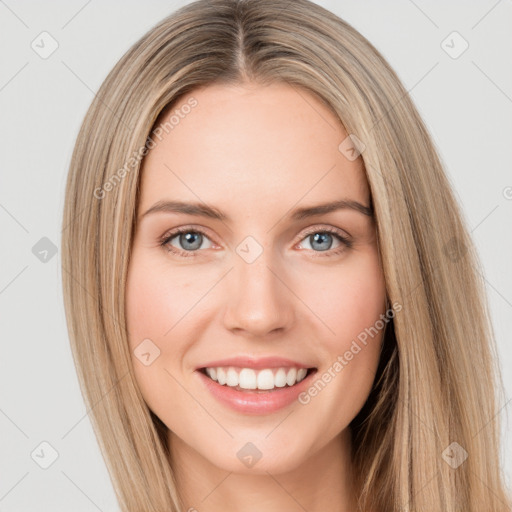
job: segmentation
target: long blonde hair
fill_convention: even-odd
[[[87,113],[75,144],[67,182],[62,233],[62,278],[69,334],[82,393],[122,511],[160,512],[182,510],[164,425],[148,408],[136,384],[126,330],[125,289],[139,194],[139,170],[156,120],[180,98],[214,82],[230,84],[283,82],[314,93],[337,115],[347,131],[364,143],[363,160],[375,213],[378,239],[389,301],[403,305],[386,332],[378,374],[367,402],[353,422],[353,458],[361,510],[467,512],[511,510],[500,467],[499,410],[502,388],[493,335],[478,258],[430,135],[400,80],[382,56],[360,33],[329,11],[307,0],[200,0],[183,7],[156,25],[119,60],[100,88]],[[450,463],[455,455],[465,461],[456,467]]]

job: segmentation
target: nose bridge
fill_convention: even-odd
[[[247,237],[236,249],[237,253],[234,258],[234,268],[229,281],[229,296],[225,318],[226,326],[231,329],[242,329],[254,335],[262,336],[277,329],[287,328],[293,317],[293,295],[282,281],[286,282],[280,263],[274,256],[274,251],[268,247],[264,247],[251,237]]]

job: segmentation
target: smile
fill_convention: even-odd
[[[317,372],[316,368],[281,367],[277,368],[262,368],[258,370],[250,368],[228,366],[230,367],[202,367],[195,372],[199,377],[206,391],[221,404],[239,413],[255,415],[269,414],[280,410],[299,400],[298,396],[311,385],[313,375]]]
[[[272,390],[276,388],[290,387],[302,381],[306,376],[308,372],[315,369],[300,368],[292,367],[268,368],[257,370],[250,368],[231,367],[213,367],[203,368],[202,371],[211,379],[223,385],[239,390]]]

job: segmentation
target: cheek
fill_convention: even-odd
[[[359,256],[352,261],[338,267],[327,279],[325,274],[318,274],[315,282],[318,286],[314,295],[315,311],[327,327],[322,327],[321,348],[325,354],[323,367],[319,369],[317,377],[302,399],[312,416],[323,419],[325,423],[332,421],[330,428],[333,434],[346,426],[363,406],[371,389],[379,360],[384,326],[388,324],[381,319],[381,315],[385,313],[385,302],[386,294],[384,277],[379,262],[377,252]]]
[[[126,293],[126,309],[128,332],[132,349],[145,338],[154,338],[156,343],[160,346],[166,338],[166,334],[173,329],[177,322],[185,315],[191,304],[198,301],[194,299],[195,294],[190,289],[189,283],[179,281],[180,273],[175,271],[171,276],[169,267],[164,267],[159,263],[143,255],[139,255],[137,250],[134,250],[128,274]]]
[[[158,336],[158,333],[162,334],[171,327],[170,323],[172,319],[165,313],[172,310],[172,304],[169,304],[169,295],[164,293],[163,283],[156,283],[151,278],[151,271],[143,274],[136,270],[129,274],[127,289],[126,309],[128,330],[130,341],[130,345],[132,349],[145,338]]]
[[[134,249],[129,269],[126,290],[126,317],[130,350],[136,380],[147,403],[154,410],[158,410],[161,390],[173,387],[174,383],[168,372],[174,373],[174,367],[181,361],[187,345],[180,342],[180,337],[172,337],[173,329],[177,329],[181,326],[174,327],[186,313],[185,305],[191,301],[184,300],[185,289],[173,280],[165,277],[165,270],[150,260],[144,257]],[[176,293],[177,288],[181,293]]]
[[[357,255],[351,260],[329,272],[324,271],[310,277],[307,282],[309,292],[311,308],[321,319],[325,325],[323,343],[330,353],[339,353],[348,349],[352,340],[356,338],[367,329],[374,325],[384,311],[386,294],[384,278],[376,251]],[[313,288],[310,283],[316,283]],[[313,296],[310,290],[314,290]],[[305,289],[302,293],[307,294]]]

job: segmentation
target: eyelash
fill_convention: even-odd
[[[352,247],[352,241],[340,233],[342,232],[335,228],[328,227],[326,228],[313,228],[307,231],[303,236],[300,241],[304,240],[310,235],[317,233],[328,233],[336,236],[343,245],[337,249],[331,249],[327,251],[310,251],[317,253],[312,257],[332,257],[341,254],[343,251]],[[172,231],[165,234],[159,241],[160,246],[164,247],[168,251],[181,257],[195,257],[197,252],[201,250],[189,251],[181,251],[170,245],[169,242],[178,235],[182,233],[198,233],[208,238],[209,238],[206,232],[198,228],[186,227],[177,228]],[[323,252],[328,254],[320,254]]]

